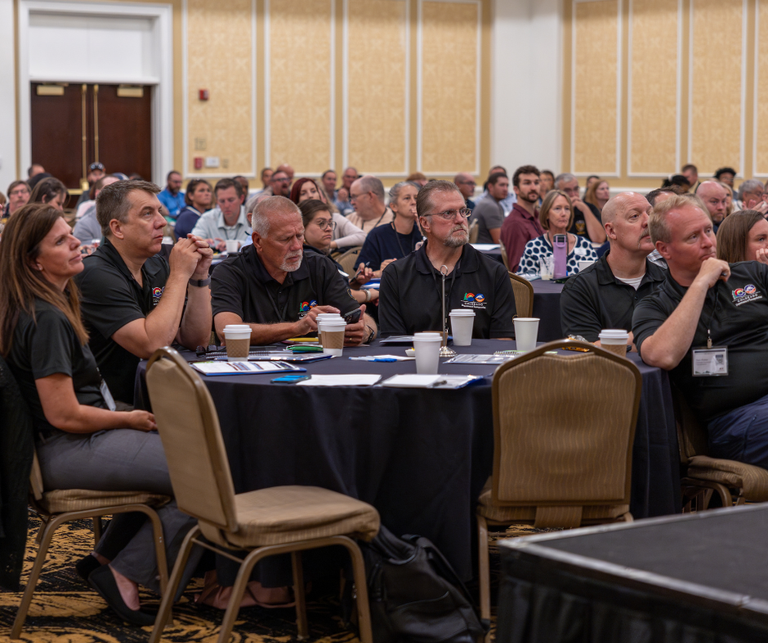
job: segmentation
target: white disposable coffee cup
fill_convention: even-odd
[[[346,323],[342,318],[338,317],[335,319],[323,319],[318,322],[318,332],[321,344],[323,348],[323,353],[335,356],[342,356],[343,352],[344,339],[346,327]]]
[[[228,361],[248,361],[250,342],[252,330],[250,326],[245,324],[234,324],[225,326],[224,331]]]
[[[536,345],[538,333],[539,318],[514,318],[514,324],[517,350],[528,352],[534,349]]]
[[[422,332],[414,334],[413,341],[415,353],[416,369],[418,374],[438,374],[440,348],[442,343],[442,334],[437,332]]]
[[[470,346],[472,342],[472,336],[475,314],[474,310],[462,309],[452,309],[449,314],[454,346]]]
[[[622,357],[626,357],[626,348],[629,338],[629,334],[627,331],[620,329],[603,329],[598,336],[601,343],[601,347]]]
[[[239,251],[240,246],[240,242],[237,240],[225,240],[226,248],[226,253],[235,253]]]
[[[582,271],[594,263],[596,263],[592,260],[581,260],[577,261],[579,272],[581,272]]]
[[[338,313],[321,313],[316,316],[316,320],[318,324],[322,321],[327,320],[343,320],[342,316]]]

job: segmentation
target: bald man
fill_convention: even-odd
[[[662,268],[648,261],[647,257],[654,247],[649,235],[648,220],[651,206],[644,196],[633,192],[626,192],[618,195],[606,203],[602,212],[602,222],[610,247],[609,251],[597,262],[569,279],[564,286],[560,300],[562,329],[566,335],[577,335],[599,345],[598,337],[601,329],[624,329],[629,331],[628,345],[632,347],[633,339],[631,331],[633,310],[638,301],[654,292],[666,278],[667,272]]]
[[[476,182],[474,178],[470,173],[462,172],[456,175],[453,182],[458,187],[464,198],[466,205],[470,210],[474,210],[475,204],[472,198],[474,195],[476,186]]]
[[[720,224],[725,218],[727,211],[728,194],[726,190],[718,181],[709,180],[701,183],[696,190],[695,193],[703,202],[713,222],[713,231],[716,232]]]

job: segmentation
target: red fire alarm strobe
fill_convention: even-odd
[[[209,91],[206,89],[200,89],[199,92],[199,100],[204,101],[210,100],[209,99]]]
[[[204,161],[202,157],[194,157],[194,166],[195,170],[201,170],[203,167],[203,161]]]

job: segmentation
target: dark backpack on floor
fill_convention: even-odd
[[[378,535],[369,543],[360,543],[365,563],[374,643],[477,643],[489,628],[489,624],[481,622],[468,592],[446,559],[429,539],[417,536],[405,536],[398,538],[382,526]]]

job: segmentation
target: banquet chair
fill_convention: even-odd
[[[510,271],[510,269],[508,257],[503,241],[500,240],[499,243],[502,260],[507,270]]]
[[[255,490],[235,495],[228,461],[215,407],[207,388],[200,377],[175,350],[167,347],[156,351],[148,363],[146,379],[151,403],[168,462],[174,493],[179,509],[198,519],[198,525],[189,532],[183,543],[171,576],[168,591],[164,594],[150,642],[158,642],[171,611],[173,598],[192,547],[198,545],[212,550],[240,565],[218,639],[222,643],[228,641],[251,572],[258,561],[268,556],[291,553],[299,638],[308,638],[301,551],[340,544],[350,552],[356,590],[360,635],[362,643],[372,643],[372,637],[364,562],[359,548],[352,538],[370,540],[378,533],[380,522],[377,510],[364,502],[326,489],[308,486],[282,486]],[[232,555],[232,549],[248,553],[244,560]]]
[[[343,269],[351,278],[355,273],[357,267],[356,262],[363,246],[356,246],[358,247],[351,248],[337,257],[336,256],[336,261],[341,265]]]
[[[45,490],[38,460],[35,453],[30,476],[30,492],[29,503],[31,510],[41,518],[42,522],[37,535],[38,551],[11,632],[11,639],[19,639],[30,606],[33,594],[55,532],[63,523],[89,518],[93,519],[95,545],[99,542],[101,536],[100,517],[131,512],[142,512],[152,521],[155,550],[160,579],[161,594],[166,591],[168,576],[165,547],[161,521],[155,509],[172,500],[167,496],[137,491],[114,492],[75,489],[67,490]]]
[[[768,501],[768,471],[760,467],[731,460],[708,457],[708,439],[706,430],[698,421],[678,387],[672,386],[672,393],[680,457],[683,473],[681,484],[684,507],[690,510],[697,509],[704,510],[708,508],[712,493],[717,493],[724,508],[748,502],[761,502]]]
[[[632,520],[629,510],[632,448],[641,392],[641,374],[631,361],[588,343],[557,339],[500,366],[494,374],[492,387],[494,434],[494,459],[492,476],[481,493],[476,512],[478,527],[481,619],[490,619],[490,591],[488,525],[530,524],[538,528],[573,528],[585,525]],[[546,353],[561,348],[577,348],[586,352],[551,355]]]
[[[477,243],[477,240],[479,236],[479,225],[477,220],[474,220],[471,224],[468,231],[469,237],[469,243],[473,244]]]
[[[534,292],[532,284],[524,278],[509,272],[509,276],[513,291],[516,309],[516,317],[529,318],[533,316],[533,304]]]

